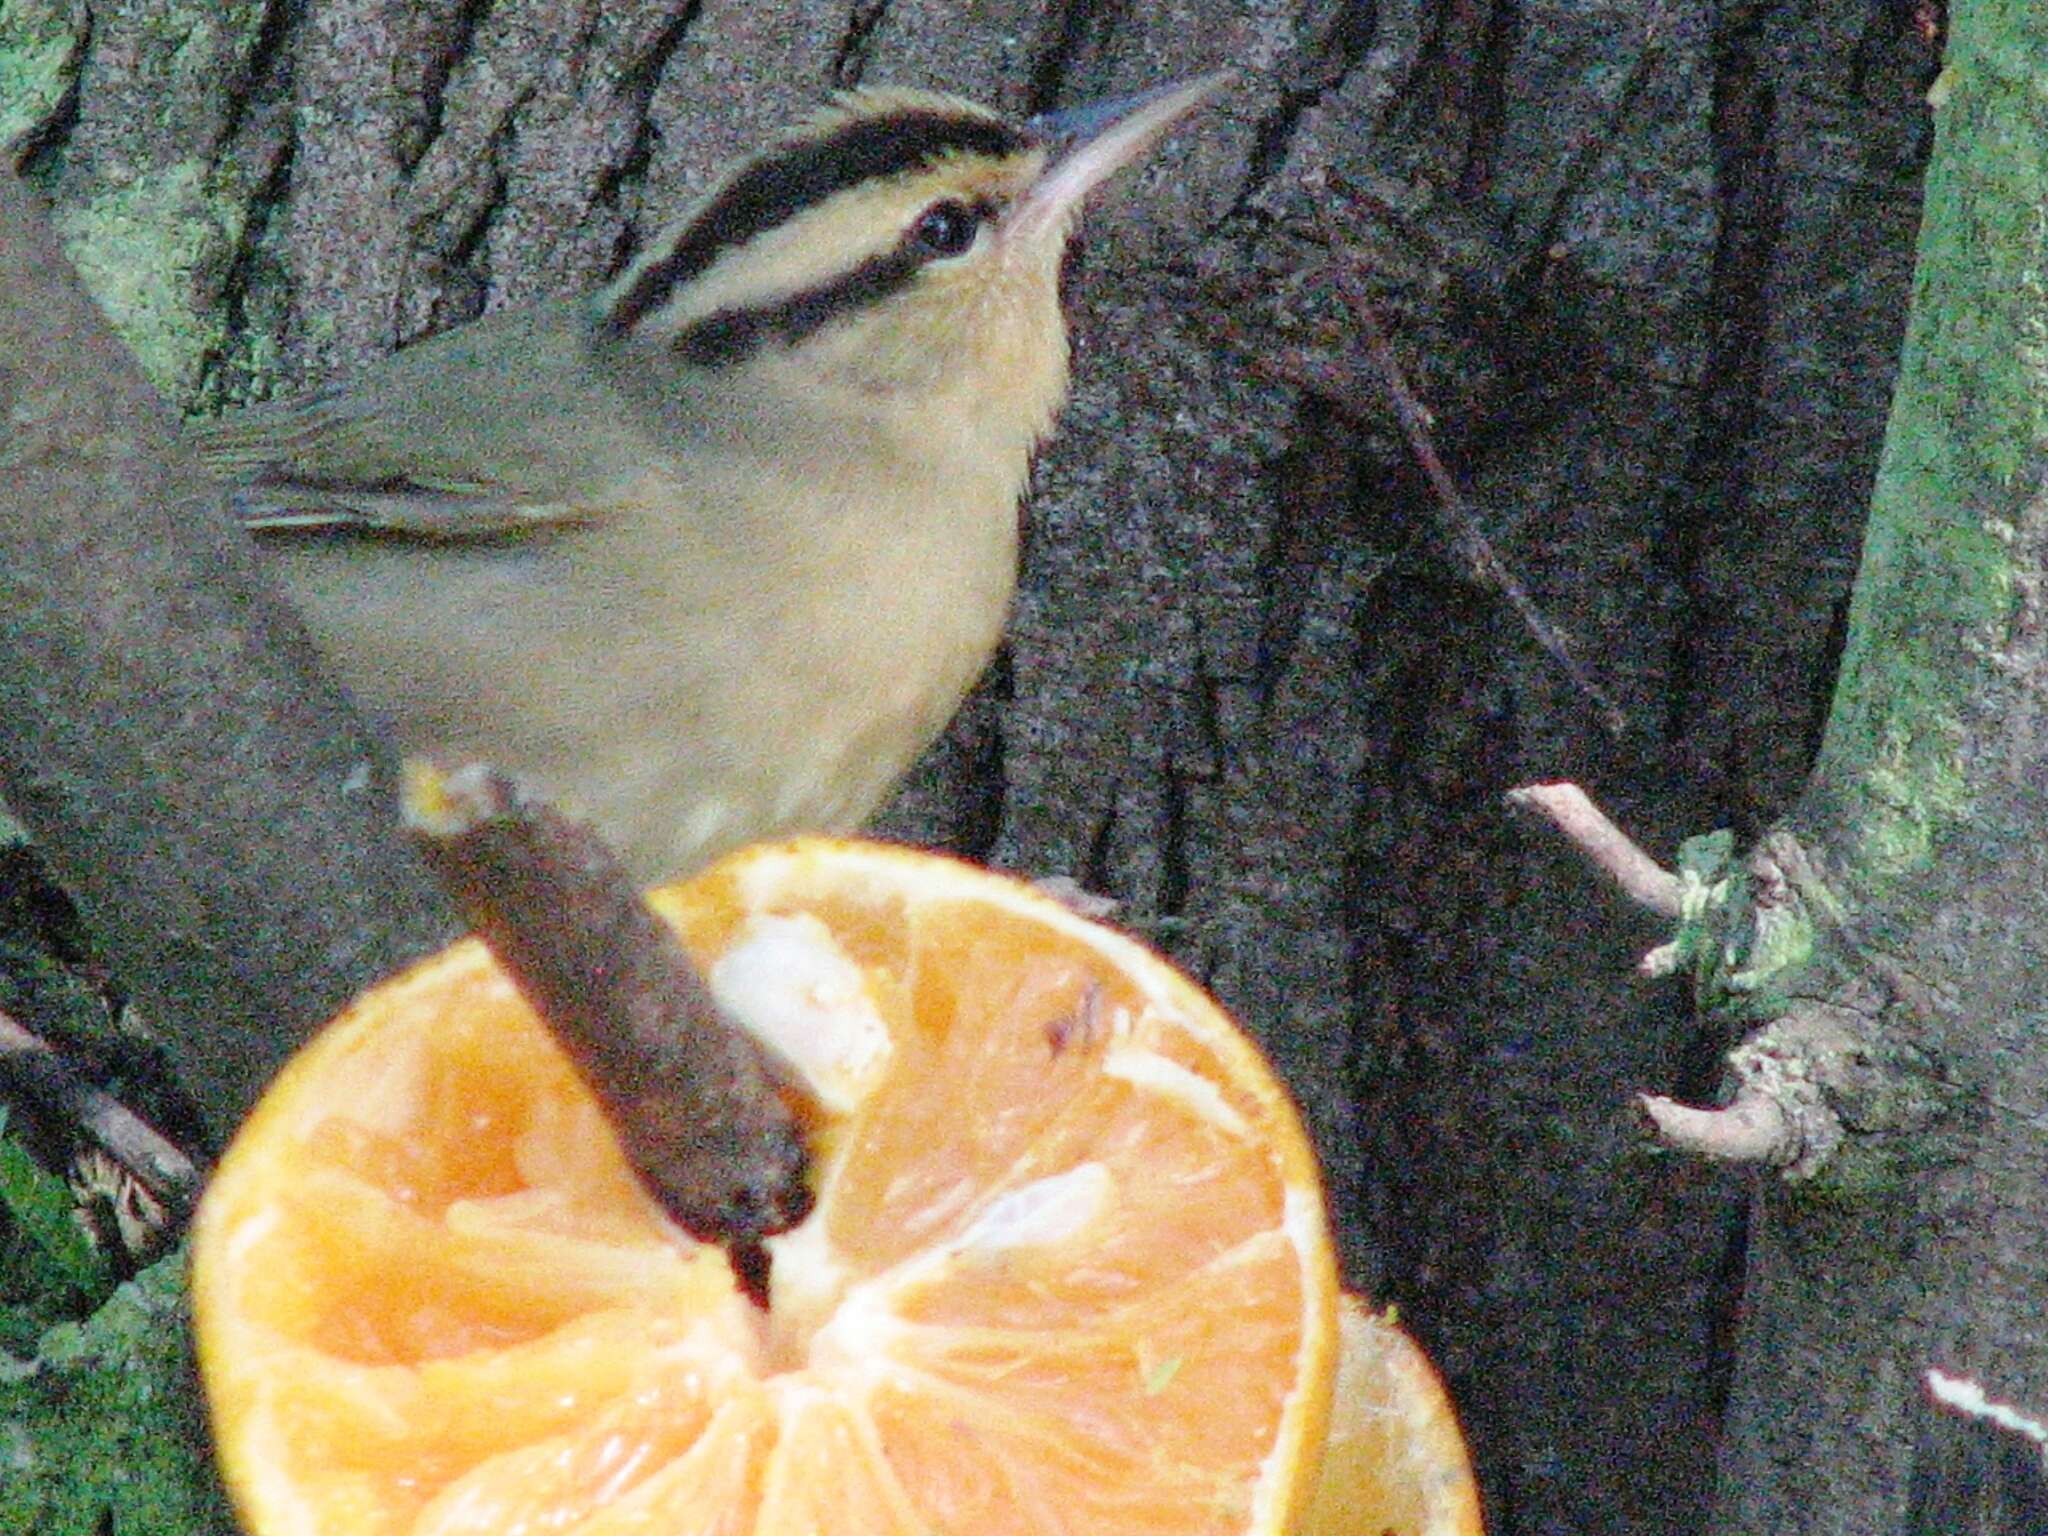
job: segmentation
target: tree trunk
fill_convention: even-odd
[[[2048,1350],[2039,1327],[2048,1281],[2048,943],[2048,479],[2048,352],[2042,188],[2048,180],[2048,24],[2036,7],[1987,5],[1956,14],[1938,99],[1939,145],[1929,177],[1914,307],[1833,710],[1813,778],[1788,826],[1810,863],[1790,907],[1814,916],[1822,965],[1788,982],[1799,998],[1765,1038],[1803,1017],[1827,1019],[1827,1043],[1792,1058],[1823,1085],[1844,1141],[1810,1179],[1764,1186],[1757,1203],[1716,1530],[2011,1536],[2044,1528],[2041,1474],[1936,1492],[1956,1434],[1927,1411],[1927,1371],[1966,1376],[2038,1417],[2048,1401]]]
[[[1318,1133],[1351,1279],[1401,1307],[1453,1380],[1499,1533],[1694,1532],[1707,1516],[1749,1225],[1741,1180],[1645,1150],[1624,1106],[1637,1088],[1706,1096],[1728,1037],[1629,972],[1659,935],[1500,800],[1532,777],[1585,781],[1659,853],[1718,823],[1754,834],[1793,803],[1819,735],[1905,304],[1936,47],[1908,5],[1841,0],[1762,5],[1171,0],[1151,6],[890,0],[645,0],[601,6],[550,0],[279,0],[188,12],[162,0],[99,8],[16,0],[0,15],[1,115],[97,294],[167,396],[201,406],[321,379],[479,310],[592,284],[617,267],[722,161],[836,83],[929,82],[1022,110],[1081,101],[1237,62],[1242,82],[1098,213],[1073,274],[1077,393],[1032,498],[1028,563],[1007,656],[883,823],[1034,874],[1073,873],[1208,980],[1271,1048]],[[1373,391],[1276,378],[1305,359],[1338,378],[1372,379],[1354,324],[1324,277],[1334,262],[1364,273],[1484,531],[1628,722],[1619,737],[1470,562]],[[1769,1454],[1747,1363],[1738,1432]],[[1730,1449],[1730,1480],[1769,1476]]]

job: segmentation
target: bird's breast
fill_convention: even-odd
[[[951,717],[999,643],[1015,584],[1019,480],[984,468],[939,479],[867,472],[843,459],[826,474],[789,466],[729,479],[703,466],[675,506],[691,509],[667,528],[658,514],[638,517],[607,556],[615,598],[590,613],[587,676],[615,730],[612,762],[578,769],[588,798],[631,845],[660,851],[634,861],[666,871],[688,866],[742,841],[800,830],[845,830],[864,820]]]
[[[280,540],[272,552],[325,650],[356,697],[413,749],[485,757],[591,818],[646,880],[683,873],[739,842],[795,831],[849,829],[866,816],[949,719],[998,643],[1015,583],[1022,456],[906,452],[900,443],[815,427],[731,435],[664,456],[655,450],[610,483],[590,520],[502,542],[437,544],[398,539]]]

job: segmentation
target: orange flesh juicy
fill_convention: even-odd
[[[1340,1363],[1317,1491],[1293,1528],[1293,1536],[1483,1536],[1480,1501],[1471,1463],[1450,1397],[1427,1356],[1390,1317],[1378,1315],[1356,1296],[1346,1295],[1340,1303]]]
[[[196,1233],[193,1295],[223,1466],[248,1525],[261,1536],[455,1533],[1174,1532],[1282,1531],[1314,1471],[1334,1354],[1334,1277],[1312,1161],[1291,1108],[1255,1052],[1202,995],[1148,953],[1014,884],[946,861],[858,844],[812,842],[750,852],[655,900],[731,1004],[792,1061],[825,1108],[813,1150],[817,1213],[773,1243],[773,1295],[766,1315],[737,1295],[722,1254],[677,1234],[639,1190],[583,1085],[478,947],[461,945],[361,1000],[285,1071],[224,1161]]]

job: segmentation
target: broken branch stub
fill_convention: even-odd
[[[405,764],[404,823],[454,900],[593,1090],[637,1175],[681,1228],[726,1250],[743,1287],[757,1302],[765,1300],[769,1261],[761,1240],[801,1222],[812,1204],[799,1125],[774,1068],[759,1046],[724,1013],[674,934],[649,910],[617,859],[593,831],[523,793],[511,779],[477,763],[446,773],[416,759]]]

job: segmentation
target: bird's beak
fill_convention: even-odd
[[[1234,71],[1223,70],[1133,96],[1037,116],[1026,126],[1051,149],[1050,163],[1014,215],[1013,232],[1027,237],[1043,234],[1064,235],[1089,192],[1120,169],[1137,161],[1178,121],[1234,80]]]

